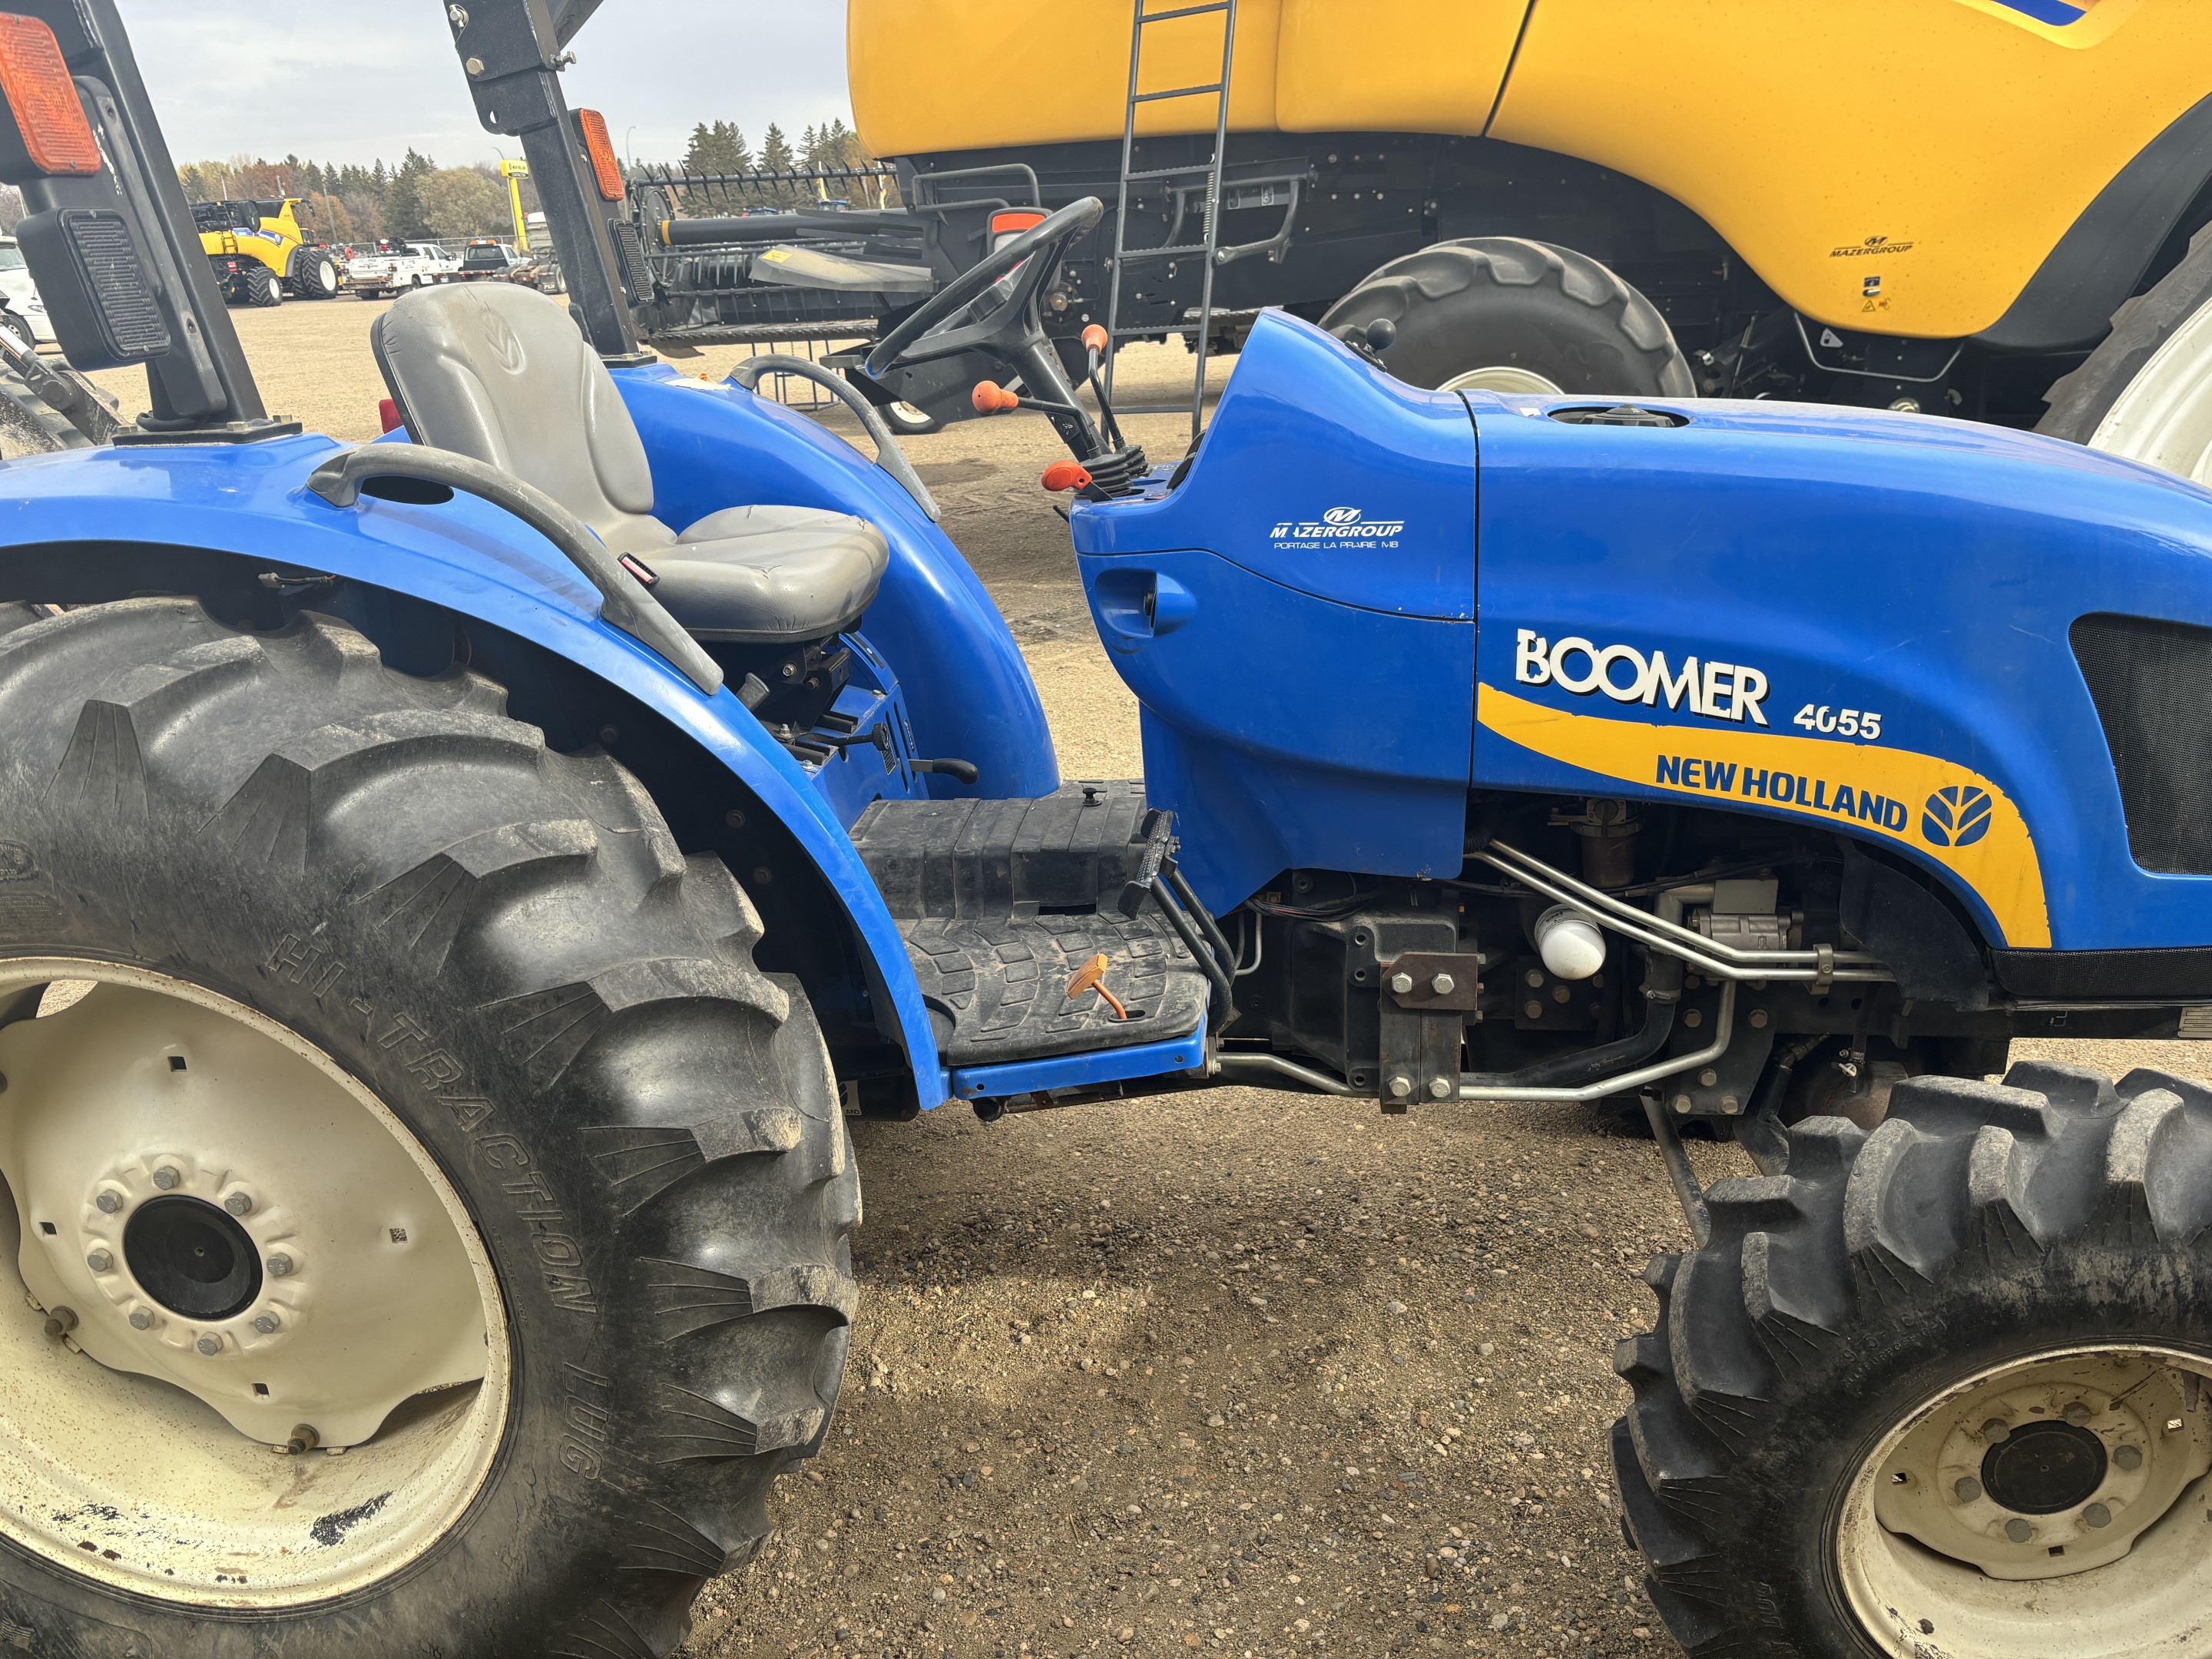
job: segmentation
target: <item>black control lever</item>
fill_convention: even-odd
[[[1355,324],[1342,325],[1332,331],[1356,353],[1376,367],[1388,369],[1381,356],[1395,343],[1397,330],[1395,322],[1388,318],[1376,318],[1364,326]]]

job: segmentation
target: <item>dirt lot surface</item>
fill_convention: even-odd
[[[1610,1488],[1606,1436],[1626,1397],[1609,1367],[1613,1342],[1649,1323],[1644,1260],[1688,1238],[1650,1145],[1608,1134],[1583,1110],[1449,1105],[1388,1120],[1360,1104],[1243,1088],[981,1121],[956,1104],[908,1125],[856,1125],[868,1212],[854,1250],[864,1291],[843,1402],[827,1449],[776,1499],[777,1534],[754,1563],[708,1588],[686,1655],[929,1656],[1476,1653],[1570,1656],[1678,1653],[1640,1595]],[[1138,774],[1135,708],[1092,636],[1063,527],[1034,481],[1056,450],[1041,418],[1022,415],[960,425],[908,447],[1033,665],[1069,776]],[[347,300],[235,314],[271,406],[346,440],[374,436],[380,386],[366,341],[378,304]],[[2037,1043],[2018,1054],[2206,1075],[2202,1046]],[[1188,386],[1188,356],[1153,347],[1125,360],[1124,397],[1167,398]],[[1158,416],[1130,423],[1156,457],[1181,453],[1188,426]],[[1692,1148],[1706,1179],[1750,1170],[1731,1146]],[[736,354],[708,351],[679,367],[720,374]]]

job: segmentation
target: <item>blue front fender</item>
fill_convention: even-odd
[[[842,827],[800,769],[726,688],[707,697],[659,657],[598,619],[599,598],[550,544],[500,509],[466,495],[434,507],[362,499],[356,507],[337,508],[303,489],[307,475],[338,446],[313,434],[249,446],[104,448],[9,461],[0,511],[0,551],[52,548],[53,558],[68,559],[72,545],[118,544],[228,553],[268,566],[324,572],[417,598],[526,639],[650,707],[715,757],[779,819],[810,857],[843,908],[870,968],[880,1022],[904,1047],[923,1105],[943,1099],[942,1073],[929,1021],[896,927]]]

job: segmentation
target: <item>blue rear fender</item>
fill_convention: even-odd
[[[979,767],[979,784],[964,787],[939,774],[928,776],[931,794],[1033,799],[1059,787],[1060,776],[1040,697],[1019,649],[984,586],[950,540],[897,483],[847,441],[803,415],[732,385],[679,375],[664,365],[617,372],[614,378],[646,445],[653,475],[657,516],[678,529],[729,504],[768,501],[854,514],[876,524],[891,543],[891,563],[864,623],[867,638],[895,669],[905,696],[920,757],[969,759]]]
[[[465,495],[431,507],[362,498],[356,507],[336,508],[303,488],[309,473],[339,446],[324,436],[305,436],[247,446],[106,448],[9,461],[0,518],[0,565],[9,590],[39,596],[39,571],[51,562],[82,561],[99,545],[234,556],[258,568],[321,572],[412,598],[507,631],[565,660],[652,709],[731,773],[789,832],[841,907],[860,950],[877,1024],[904,1049],[923,1105],[943,1099],[943,1079],[932,1029],[896,927],[829,801],[727,687],[705,696],[659,657],[598,619],[599,598],[550,544],[495,507]],[[963,586],[951,570],[907,574],[898,588],[930,623],[960,616]],[[1053,775],[1050,750],[1024,751],[1019,714],[997,729],[999,765],[1017,779]],[[858,489],[813,503],[876,515],[882,506]],[[893,547],[927,544],[902,526]],[[993,729],[973,722],[953,730],[970,736]]]

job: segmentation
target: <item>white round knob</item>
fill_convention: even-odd
[[[1585,913],[1563,903],[1547,909],[1538,918],[1532,931],[1538,951],[1547,969],[1560,980],[1585,981],[1603,968],[1607,949],[1604,934]]]

